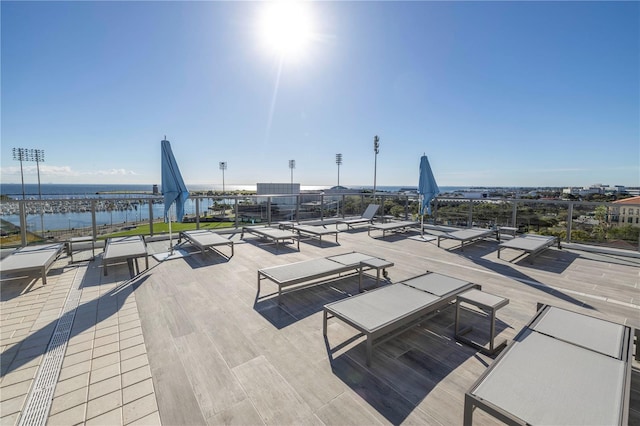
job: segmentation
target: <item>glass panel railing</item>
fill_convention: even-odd
[[[459,199],[438,199],[436,209],[432,212],[433,216],[432,220],[424,220],[427,222],[441,225],[463,227],[471,226],[473,220],[472,211],[473,206],[471,200]]]
[[[472,224],[474,227],[487,228],[493,228],[497,226],[509,227],[513,227],[513,204],[502,200],[479,200],[471,203],[472,215]]]
[[[438,198],[432,202],[432,214],[425,216],[425,222],[460,227],[476,226],[481,227],[505,226],[517,228],[518,233],[535,233],[558,236],[562,241],[628,249],[638,251],[640,228],[640,204],[568,201],[560,200],[510,199],[480,200],[472,199]],[[86,199],[2,200],[0,204],[1,222],[1,246],[5,248],[23,246],[23,238],[28,245],[48,241],[66,241],[70,238],[96,235],[97,239],[121,235],[163,235],[169,233],[168,224],[164,220],[163,198],[158,196],[143,197],[122,197]],[[276,224],[281,221],[326,219],[361,215],[370,203],[382,205],[377,215],[389,218],[419,220],[419,200],[417,194],[378,193],[374,199],[371,193],[344,193],[338,194],[305,193],[298,195],[277,195],[191,196],[185,204],[185,217],[182,223],[176,223],[174,210],[170,210],[173,218],[172,231],[201,228],[232,229],[250,224]]]
[[[520,233],[531,233],[543,235],[553,235],[564,241],[566,240],[567,230],[567,221],[569,209],[569,203],[565,202],[557,202],[534,200],[516,201],[516,219],[515,226]]]
[[[638,250],[640,239],[640,204],[594,203],[586,203],[574,202],[572,211],[571,242],[607,247],[631,250]]]

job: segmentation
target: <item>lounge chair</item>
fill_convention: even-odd
[[[221,235],[210,230],[191,230],[189,231],[181,231],[179,235],[178,244],[180,244],[183,238],[190,243],[201,250],[201,254],[205,254],[206,249],[211,249],[211,250],[221,254],[215,247],[226,245],[231,248],[231,254],[228,258],[234,257],[234,246],[232,240],[222,237]]]
[[[380,206],[375,204],[370,204],[366,209],[363,214],[359,217],[351,218],[340,219],[336,221],[336,230],[341,223],[347,225],[347,229],[352,229],[355,225],[359,225],[368,223],[372,223],[376,213]]]
[[[392,221],[392,222],[373,224],[369,225],[368,230],[368,235],[371,236],[371,230],[378,230],[383,232],[382,238],[386,237],[386,232],[404,232],[408,229],[413,228],[420,225],[420,222],[412,221]]]
[[[628,421],[633,343],[633,331],[631,327],[547,305],[541,307],[531,320],[465,394],[464,425],[471,425],[473,421],[473,412],[477,407],[506,424],[541,424],[626,425]]]
[[[294,243],[298,242],[297,243],[297,247],[298,251],[300,250],[299,245],[299,239],[296,234],[290,231],[276,228],[264,227],[243,227],[241,233],[241,239],[243,239],[245,232],[256,235],[261,238],[272,241],[276,245],[276,249],[279,249],[279,244],[288,240],[290,240]]]
[[[436,236],[461,230],[463,229],[449,226],[441,225],[427,224],[423,224],[423,231]]]
[[[553,245],[557,243],[558,249],[561,248],[559,239],[554,236],[547,236],[531,234],[526,234],[501,243],[498,248],[497,257],[500,258],[500,251],[506,248],[524,251],[522,255],[529,254],[529,260],[532,264],[534,257]]]
[[[126,261],[132,278],[136,275],[140,273],[138,262],[138,258],[145,257],[145,268],[149,269],[148,254],[146,243],[142,236],[128,236],[126,237],[116,237],[107,239],[104,250],[102,262],[105,276],[108,274],[107,265],[111,263],[119,263]],[[134,267],[134,260],[135,262],[135,270]]]
[[[299,241],[303,235],[309,238],[315,238],[319,239],[320,245],[322,245],[322,236],[333,235],[335,236],[336,245],[338,242],[338,230],[329,229],[323,226],[313,225],[294,225],[291,229],[298,234],[298,239]]]
[[[340,218],[331,217],[327,218],[323,218],[315,220],[293,221],[283,221],[277,222],[278,229],[292,229],[296,226],[304,225],[317,226],[321,226],[326,227],[327,225],[331,225],[335,224],[339,220],[343,220]]]
[[[437,235],[437,246],[440,247],[440,243],[442,239],[452,239],[460,242],[460,248],[463,252],[465,243],[469,244],[483,239],[497,233],[497,231],[495,230],[480,228],[472,228],[468,229],[457,230],[450,232],[444,232]]]
[[[54,262],[59,257],[65,245],[61,243],[55,243],[53,244],[47,244],[23,247],[19,249],[0,261],[0,271],[2,274],[9,273],[18,273],[34,271],[40,271],[44,286],[47,282],[46,277],[47,272]]]
[[[299,284],[313,285],[321,283],[324,278],[335,275],[340,276],[345,273],[358,273],[360,278],[359,285],[362,292],[362,274],[364,270],[377,269],[376,284],[378,284],[380,277],[380,270],[386,277],[386,268],[393,266],[393,263],[367,254],[354,252],[338,255],[266,268],[258,269],[258,297],[261,290],[261,281],[267,279],[275,283],[278,287],[278,296],[282,296],[283,288]]]
[[[481,289],[480,285],[475,284],[440,274],[428,272],[397,284],[393,284],[339,301],[324,306],[323,329],[323,335],[327,335],[327,319],[334,317],[343,321],[353,327],[366,337],[366,359],[367,365],[371,365],[373,347],[396,336],[400,333],[422,321],[426,316],[435,312],[455,300],[457,295],[474,288]]]

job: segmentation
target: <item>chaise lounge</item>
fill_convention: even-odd
[[[437,235],[437,246],[440,247],[440,243],[442,239],[452,239],[460,242],[460,248],[462,252],[464,249],[465,243],[468,244],[479,241],[492,235],[498,232],[495,230],[480,228],[471,228],[467,229],[458,230],[450,232],[444,232]]]
[[[371,365],[373,347],[390,339],[416,325],[427,316],[443,308],[456,299],[457,295],[474,288],[481,289],[479,285],[436,273],[429,272],[404,281],[377,289],[336,302],[324,306],[323,333],[327,337],[327,323],[329,318],[336,318],[341,320],[359,331],[361,335],[366,336],[366,359],[367,365]]]
[[[360,225],[368,223],[372,223],[376,213],[380,206],[371,203],[360,217],[350,218],[341,219],[336,221],[336,230],[340,224],[347,225],[347,229],[352,229],[356,225]]]
[[[335,236],[336,245],[338,242],[338,231],[336,230],[325,228],[324,226],[312,225],[295,225],[291,228],[298,234],[298,241],[304,236],[311,238],[317,238],[322,246],[322,236]]]
[[[221,235],[210,230],[190,230],[181,232],[177,243],[180,244],[183,238],[190,243],[201,250],[201,254],[205,254],[206,249],[210,249],[222,255],[215,247],[226,245],[231,248],[231,256],[227,257],[230,259],[234,254],[234,245],[232,240],[222,237]]]
[[[108,238],[105,245],[102,261],[104,273],[105,277],[108,273],[107,268],[108,264],[126,261],[132,278],[136,275],[140,273],[138,262],[138,258],[145,257],[145,269],[149,269],[148,254],[146,243],[142,236],[128,236],[126,237],[120,237]]]
[[[299,239],[295,233],[289,231],[276,228],[264,227],[243,227],[241,233],[241,239],[243,239],[245,232],[248,233],[253,234],[263,239],[271,241],[276,245],[276,249],[279,250],[279,244],[288,240],[290,240],[294,243],[298,242],[297,243],[297,247],[298,251],[300,250],[299,245]]]
[[[36,271],[40,272],[44,286],[47,282],[46,277],[47,272],[50,268],[55,260],[59,257],[63,249],[64,245],[59,242],[54,244],[48,244],[22,247],[0,261],[0,272],[3,274],[18,273]]]
[[[415,221],[392,221],[392,222],[373,224],[369,225],[368,231],[368,235],[371,236],[371,231],[374,230],[382,231],[382,238],[386,237],[386,232],[404,232],[410,229],[420,225],[420,223]]]
[[[533,258],[556,243],[559,250],[561,248],[559,239],[554,236],[547,236],[531,234],[526,234],[501,243],[499,246],[497,253],[497,257],[500,258],[500,251],[506,248],[518,250],[525,252],[522,255],[528,254],[530,263],[533,264]]]
[[[281,265],[258,270],[257,291],[258,298],[261,290],[261,281],[267,279],[275,283],[278,287],[278,298],[282,295],[284,288],[299,284],[307,284],[303,287],[322,283],[323,279],[332,276],[340,276],[346,273],[359,273],[359,288],[362,292],[362,275],[365,270],[377,269],[376,284],[379,283],[381,269],[383,275],[386,276],[386,268],[394,266],[392,262],[359,252],[354,252],[345,254]]]
[[[633,343],[633,329],[630,327],[544,304],[531,320],[465,394],[464,413],[464,425],[469,426],[473,423],[473,411],[478,408],[502,422],[510,425],[539,424],[624,425],[628,424]]]

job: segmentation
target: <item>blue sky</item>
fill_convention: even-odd
[[[335,153],[343,154],[339,183],[349,186],[373,185],[374,167],[373,137],[380,136],[376,185],[417,185],[420,155],[427,154],[439,186],[582,186],[597,183],[640,187],[640,2],[314,2],[307,4],[313,35],[298,53],[285,56],[266,46],[259,22],[269,4],[262,2],[1,2],[1,182],[20,183],[19,162],[12,159],[12,147],[44,149],[46,158],[40,169],[42,183],[100,183],[151,184],[160,182],[160,142],[166,134],[187,184],[221,186],[220,161],[226,161],[225,184],[290,181],[289,159],[295,159],[294,180],[304,185],[336,185]],[[24,163],[25,183],[37,183],[35,163]]]

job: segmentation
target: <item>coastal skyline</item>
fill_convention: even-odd
[[[43,149],[46,160],[39,165],[41,183],[160,184],[160,142],[166,134],[187,184],[220,186],[223,176],[218,162],[227,162],[224,178],[227,185],[291,181],[290,159],[297,161],[292,180],[308,186],[337,184],[336,154],[341,152],[340,185],[373,185],[374,169],[378,186],[417,185],[420,156],[426,152],[439,186],[508,186],[541,187],[586,186],[593,184],[640,186],[640,27],[638,2],[306,2],[293,8],[272,9],[273,2],[1,2],[2,60],[0,181],[20,184],[20,163],[12,158],[11,148]],[[23,163],[25,183],[37,183],[36,162]],[[380,137],[380,152],[375,159],[373,137]]]

